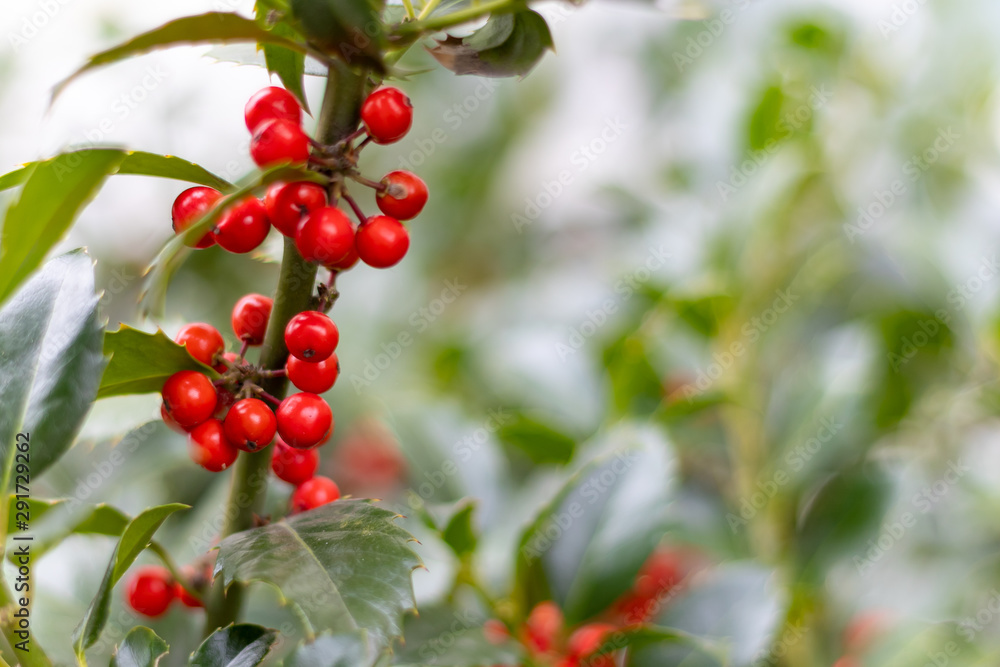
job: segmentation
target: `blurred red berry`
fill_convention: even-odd
[[[523,642],[530,652],[537,654],[543,654],[558,650],[560,646],[564,623],[564,618],[561,610],[553,601],[547,601],[539,604],[531,611],[523,626]]]
[[[246,341],[251,345],[260,345],[264,339],[273,304],[273,299],[259,294],[248,294],[240,299],[233,308],[231,320],[233,331],[239,340]]]
[[[134,611],[149,617],[157,617],[164,614],[173,600],[175,593],[174,584],[167,569],[159,566],[148,566],[139,568],[129,579],[126,588],[126,599],[129,605]]]
[[[226,469],[236,461],[239,451],[226,437],[223,423],[217,419],[210,419],[193,429],[188,436],[190,456],[195,463],[212,472],[220,472]]]
[[[302,450],[290,447],[279,438],[275,444],[271,465],[273,473],[280,479],[294,485],[298,486],[314,477],[319,465],[319,453],[317,449]]]
[[[326,504],[336,501],[340,496],[339,488],[333,480],[322,476],[316,476],[300,485],[294,492],[291,498],[292,512],[299,512],[307,511]]]

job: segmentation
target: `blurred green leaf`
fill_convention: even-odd
[[[4,461],[3,493],[7,493],[15,479],[10,475],[16,464],[27,461],[33,481],[71,446],[96,395],[100,375],[106,362],[102,353],[104,330],[98,314],[98,299],[94,291],[93,261],[83,251],[75,251],[47,262],[0,310],[0,460]],[[27,452],[21,452],[16,445],[27,437]],[[26,434],[19,441],[18,434]]]
[[[189,664],[193,667],[254,667],[262,662],[277,639],[277,632],[256,625],[240,623],[228,626],[217,630],[204,641],[192,655]]]
[[[168,651],[168,644],[152,630],[146,627],[138,626],[129,631],[122,642],[116,649],[111,661],[111,667],[156,667],[161,659]]]
[[[442,537],[445,542],[454,552],[458,557],[463,557],[474,552],[478,543],[478,536],[473,519],[477,505],[475,500],[467,500],[459,504],[459,508],[450,518],[442,533]]]
[[[548,25],[541,15],[531,9],[523,9],[512,13],[491,15],[486,24],[468,37],[462,38],[448,36],[428,51],[441,65],[459,75],[473,75],[491,77],[523,76],[529,73],[543,57],[546,50],[552,49],[554,45]]]
[[[136,559],[149,544],[154,534],[168,517],[178,510],[187,509],[187,505],[174,503],[155,507],[146,510],[131,520],[123,532],[96,594],[82,620],[73,633],[73,648],[78,658],[82,661],[85,649],[97,641],[108,619],[113,588]]]
[[[404,639],[395,648],[396,654],[394,664],[399,665],[455,667],[454,666],[482,666],[523,664],[523,649],[514,640],[497,645],[490,642],[483,633],[482,626],[486,619],[481,613],[447,604],[422,606],[419,615],[411,615],[406,618]]]
[[[184,346],[176,344],[159,329],[153,335],[121,324],[117,331],[106,333],[103,352],[111,358],[102,376],[97,399],[128,394],[160,392],[167,379],[175,373],[184,370],[194,370],[214,378],[219,375],[216,371],[193,358]]]
[[[337,55],[347,64],[353,66],[362,65],[380,73],[386,71],[381,57],[386,44],[381,18],[385,4],[385,0],[291,0],[290,5],[297,29],[313,43],[328,53]]]
[[[627,335],[614,342],[604,350],[603,357],[604,366],[609,376],[611,388],[612,404],[615,414],[621,416],[629,414],[645,415],[656,411],[663,399],[663,388],[660,377],[648,358],[645,343],[637,336]]]
[[[35,559],[40,558],[67,537],[74,534],[119,537],[128,525],[130,518],[116,508],[102,503],[94,506],[72,507],[72,501],[58,500],[48,505],[49,510],[39,513],[35,509],[36,502],[31,503],[29,523],[33,532],[32,554]],[[16,502],[12,498],[9,534],[16,534]],[[13,558],[15,552],[9,551],[7,555],[8,561]]]
[[[751,113],[747,129],[748,143],[751,150],[760,151],[772,148],[775,142],[779,141],[785,137],[781,120],[786,95],[780,85],[769,85],[763,90],[756,106]]]
[[[497,434],[501,441],[522,451],[536,464],[565,464],[573,458],[576,450],[576,443],[575,439],[538,420],[532,418],[522,413],[516,413],[507,421],[502,424]]]
[[[278,45],[266,43],[262,45],[266,66],[269,72],[279,77],[284,87],[297,98],[305,111],[309,112],[308,101],[304,92],[305,54]],[[261,27],[289,40],[299,42],[303,41],[300,35],[291,26],[273,5],[278,3],[257,2],[255,9],[257,22]],[[272,23],[269,17],[278,13],[278,20]]]
[[[364,631],[349,634],[325,635],[316,638],[313,642],[307,643],[299,647],[283,661],[284,667],[365,667],[372,663],[366,638]]]
[[[402,614],[415,606],[410,572],[420,565],[420,560],[407,544],[414,538],[395,524],[396,514],[361,500],[341,500],[262,527],[229,536],[219,546],[215,572],[224,574],[224,585],[228,587],[233,581],[269,583],[279,590],[283,598],[299,608],[317,631],[346,632],[365,627],[378,645],[385,645],[402,631]]]

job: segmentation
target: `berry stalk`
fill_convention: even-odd
[[[318,266],[303,259],[292,239],[286,237],[280,275],[260,359],[261,367],[267,369],[284,369],[288,354],[284,339],[285,328],[291,318],[310,307]],[[316,134],[318,142],[329,145],[344,139],[357,129],[360,119],[360,108],[367,91],[367,74],[354,72],[340,62],[331,64]],[[257,453],[242,453],[233,469],[233,481],[224,511],[226,519],[221,538],[252,528],[255,516],[263,510],[272,451],[268,448]],[[207,601],[204,635],[236,621],[242,608],[243,588],[236,582],[226,592],[217,580]],[[281,374],[261,380],[261,388],[269,394],[282,399],[287,392],[287,378]]]

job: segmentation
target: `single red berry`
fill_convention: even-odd
[[[279,406],[276,414],[278,434],[289,446],[301,449],[309,449],[319,444],[333,427],[333,417],[329,405],[319,396],[313,393],[303,392],[285,398]]]
[[[221,354],[224,350],[224,341],[220,332],[214,327],[205,323],[191,323],[182,327],[175,338],[175,342],[186,347],[190,355],[207,366],[213,366],[217,355]]]
[[[384,87],[373,92],[364,102],[361,109],[361,119],[373,141],[379,144],[389,144],[398,141],[408,132],[412,124],[413,108],[410,99],[399,89],[392,87]]]
[[[278,183],[271,186],[267,192],[265,199],[268,217],[275,228],[286,236],[294,238],[301,222],[306,215],[327,205],[327,194],[325,189],[318,184],[306,181],[290,183]]]
[[[335,501],[340,498],[340,490],[334,481],[326,477],[316,476],[306,481],[295,490],[291,498],[292,512],[301,512],[310,510]]]
[[[409,220],[416,217],[423,209],[428,199],[428,190],[424,181],[410,171],[392,171],[381,180],[386,189],[376,192],[376,203],[382,212],[399,220]]]
[[[179,234],[203,217],[223,196],[221,192],[209,187],[198,186],[190,188],[182,192],[175,200],[172,207],[172,226],[175,233]],[[212,246],[215,242],[212,232],[208,231],[198,241],[184,241],[187,246],[198,248],[206,248]]]
[[[336,326],[326,314],[318,311],[306,311],[296,315],[288,322],[284,334],[284,339],[290,354],[294,357],[307,362],[316,363],[327,359],[334,351],[339,342],[339,332]]]
[[[546,601],[537,605],[530,613],[524,624],[523,631],[523,643],[534,653],[547,653],[554,650],[558,647],[561,634],[563,630],[564,620],[561,609],[552,601]]]
[[[355,228],[344,212],[334,207],[323,207],[309,214],[301,223],[295,237],[295,244],[303,258],[308,261],[330,266],[345,259],[350,253],[355,241]]]
[[[272,470],[277,477],[291,484],[298,486],[314,477],[319,465],[319,454],[317,449],[303,450],[293,448],[288,446],[279,438],[275,445],[271,463]]]
[[[240,299],[234,307],[231,318],[232,328],[238,339],[242,341],[248,341],[250,345],[260,345],[263,341],[265,336],[269,318],[273,305],[273,299],[259,294],[248,294]]]
[[[581,658],[589,657],[600,649],[609,635],[618,630],[615,626],[609,624],[595,623],[582,626],[571,635],[567,643],[567,650],[570,657]]]
[[[370,266],[377,268],[388,268],[398,263],[405,255],[409,248],[409,234],[404,225],[394,218],[387,216],[381,215],[372,217],[359,227],[356,236],[356,248],[360,259]]]
[[[285,368],[288,379],[295,387],[302,391],[318,394],[324,393],[334,386],[340,371],[337,355],[333,353],[327,359],[314,363],[291,356],[287,360]]]
[[[301,106],[293,94],[283,88],[275,87],[267,87],[252,95],[245,107],[245,123],[252,134],[263,123],[270,120],[278,119],[299,124],[301,120]]]
[[[193,429],[189,434],[189,452],[193,461],[210,472],[220,472],[226,469],[236,461],[239,451],[226,437],[223,424],[219,419],[210,419]]]
[[[166,381],[161,392],[164,404],[168,413],[177,424],[188,430],[210,418],[214,412],[217,400],[216,390],[210,379],[202,373],[187,370],[175,373]]]
[[[186,434],[188,432],[174,420],[168,412],[165,404],[161,403],[160,413],[163,421],[170,429],[178,433]]]
[[[255,197],[250,196],[227,209],[216,222],[213,232],[217,244],[228,251],[235,253],[247,253],[257,248],[266,238],[270,229],[270,224],[264,203]]]
[[[250,143],[250,153],[252,158],[257,165],[264,168],[283,163],[299,164],[308,161],[310,144],[309,138],[298,124],[287,120],[276,119],[263,122],[255,131]]]
[[[185,606],[189,608],[202,608],[204,605],[199,599],[192,596],[179,582],[175,584],[175,597]]]
[[[126,589],[126,599],[130,607],[137,612],[148,617],[157,617],[165,613],[174,598],[175,592],[174,583],[167,569],[159,566],[147,566],[138,569],[129,579]]]
[[[332,271],[337,271],[341,272],[349,270],[357,264],[360,259],[354,244],[353,243],[347,255],[342,259],[336,262],[327,264],[326,267]]]
[[[230,363],[236,363],[240,357],[234,352],[225,352],[221,355],[223,360],[224,359]],[[221,361],[212,367],[218,372],[222,373],[226,372],[230,367]]]
[[[277,426],[275,415],[269,406],[261,400],[253,398],[247,398],[238,401],[231,407],[224,421],[225,437],[234,445],[240,449],[250,452],[255,452],[270,444],[275,435]]]

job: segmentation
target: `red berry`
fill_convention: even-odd
[[[129,579],[126,590],[126,598],[130,607],[137,612],[148,617],[157,617],[162,615],[167,609],[174,598],[175,592],[174,583],[167,569],[159,566],[147,566],[138,569]]]
[[[247,253],[257,248],[266,238],[270,230],[270,224],[264,204],[255,197],[251,196],[230,207],[220,216],[213,231],[217,243],[226,250],[235,253]]]
[[[236,402],[230,409],[224,421],[224,427],[226,438],[234,445],[240,449],[250,452],[258,451],[270,443],[274,438],[277,426],[275,415],[269,406],[261,400],[253,398],[247,398]]]
[[[265,201],[268,217],[275,228],[286,236],[294,238],[301,222],[306,215],[327,205],[327,197],[326,190],[321,186],[315,183],[305,181],[286,184],[278,183],[271,186],[267,192]]]
[[[327,315],[318,311],[306,311],[296,315],[288,322],[284,334],[284,339],[290,354],[294,357],[307,362],[316,363],[327,359],[334,351],[339,342],[339,333],[337,327]]]
[[[310,144],[309,138],[297,123],[290,121],[278,119],[272,119],[264,122],[256,128],[250,143],[250,154],[255,163],[260,167],[265,168],[282,163],[300,164],[308,161]]]
[[[233,352],[226,352],[221,355],[223,359],[231,363],[236,363],[239,358],[237,354]],[[226,364],[220,361],[219,363],[213,366],[213,367],[217,372],[222,373],[226,372],[229,368]]]
[[[202,608],[204,605],[200,600],[194,597],[178,582],[175,585],[175,597],[185,606],[191,608]]]
[[[617,630],[616,626],[596,623],[583,626],[576,630],[570,637],[567,643],[567,649],[570,657],[585,658],[592,655],[600,649],[609,635]]]
[[[335,384],[340,372],[337,355],[333,353],[325,360],[314,363],[291,356],[287,360],[285,368],[288,379],[295,387],[302,391],[318,394],[326,392]]]
[[[406,228],[396,219],[383,215],[371,217],[359,227],[356,237],[356,248],[360,259],[370,266],[377,268],[388,268],[398,263],[405,255],[409,248],[409,234]]]
[[[203,217],[223,196],[221,192],[209,187],[198,186],[190,188],[182,192],[175,200],[172,207],[172,226],[175,232],[179,234]],[[196,241],[184,241],[187,246],[198,248],[207,248],[216,243],[211,231],[207,231],[201,239]]]
[[[308,261],[330,266],[345,259],[350,253],[355,241],[355,228],[344,212],[334,207],[323,207],[309,214],[301,223],[295,237],[295,244],[303,258]]]
[[[186,346],[190,355],[202,363],[209,366],[214,366],[216,356],[222,353],[224,349],[224,341],[220,332],[214,327],[205,323],[192,323],[182,327],[174,339],[176,343]]]
[[[313,393],[303,392],[284,398],[276,413],[278,433],[289,446],[301,449],[309,449],[319,444],[333,427],[333,417],[329,405],[319,396]]]
[[[216,419],[211,419],[194,428],[189,434],[189,452],[193,461],[210,472],[221,472],[234,463],[238,455],[239,451],[226,437],[222,421]]]
[[[176,432],[185,434],[188,432],[170,416],[165,404],[161,403],[160,413],[163,421],[170,429]]]
[[[283,88],[275,87],[267,87],[257,92],[250,98],[245,107],[245,120],[247,127],[252,133],[264,122],[269,120],[278,119],[292,122],[297,124],[301,122],[301,107],[295,96]]]
[[[398,141],[407,133],[412,124],[413,109],[409,98],[399,89],[391,87],[385,87],[375,91],[366,99],[361,108],[361,119],[373,141],[379,144],[388,144]]]
[[[342,259],[336,262],[327,264],[326,267],[332,271],[338,271],[342,272],[350,269],[357,264],[360,258],[357,252],[358,251],[353,243],[347,255]]]
[[[316,476],[306,481],[295,490],[291,498],[292,512],[298,512],[307,511],[335,501],[340,498],[340,490],[334,481],[326,477]]]
[[[188,430],[210,418],[214,412],[217,400],[217,394],[214,386],[206,375],[193,371],[181,371],[172,375],[165,383],[161,392],[166,411],[178,425]]]
[[[314,477],[319,465],[319,454],[317,449],[301,450],[290,447],[279,439],[275,445],[271,463],[272,470],[278,478],[297,486]]]
[[[248,341],[250,345],[260,345],[263,341],[265,336],[269,318],[273,305],[273,299],[259,294],[248,294],[240,299],[234,307],[231,318],[232,328],[238,339],[242,341]]]
[[[524,643],[533,653],[547,653],[554,650],[558,647],[560,637],[562,633],[564,621],[561,609],[553,601],[547,601],[539,604],[531,611],[524,624]]]
[[[428,198],[428,190],[424,181],[411,172],[407,171],[395,171],[389,173],[382,179],[382,183],[386,188],[376,193],[376,201],[379,208],[382,212],[399,220],[409,220],[416,217],[423,210]]]
[[[236,403],[236,396],[230,390],[225,387],[219,387],[217,390],[217,401],[215,411],[212,416],[223,421],[229,410]]]

